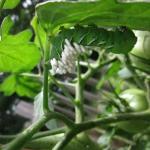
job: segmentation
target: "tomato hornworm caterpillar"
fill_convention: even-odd
[[[52,45],[51,58],[59,58],[64,47],[63,48],[65,40],[66,39],[73,43],[74,42],[84,46],[93,46],[100,47],[104,49],[106,49],[106,51],[119,54],[127,54],[133,47],[136,42],[137,39],[133,32],[129,28],[125,27],[119,27],[112,29],[107,29],[98,27],[94,25],[84,27],[78,25],[73,28],[69,29],[62,27],[61,26],[60,31],[52,40]]]

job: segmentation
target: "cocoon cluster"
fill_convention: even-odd
[[[74,42],[72,45],[69,41],[70,40],[65,39],[64,49],[61,55],[61,56],[60,60],[56,60],[55,58],[51,59],[50,64],[51,62],[52,69],[53,70],[51,70],[53,74],[62,74],[71,73],[75,72],[75,63],[77,58],[81,53],[85,52],[85,50],[83,46],[82,45],[78,45],[78,44]]]

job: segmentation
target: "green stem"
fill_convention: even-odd
[[[44,112],[48,112],[49,110],[48,102],[49,96],[49,89],[48,91],[49,87],[48,82],[48,77],[49,71],[48,73],[49,68],[47,63],[49,59],[50,49],[50,37],[47,35],[46,47],[44,53],[44,74],[43,89],[43,108]]]
[[[62,139],[64,134],[55,134],[57,135],[48,136],[40,138],[33,140],[32,140],[25,145],[25,150],[27,149],[28,150],[52,150],[52,149],[57,142],[61,139]]]
[[[129,70],[133,75],[133,78],[138,87],[142,89],[145,89],[143,82],[139,76],[138,75],[135,69],[132,65],[132,63],[129,56],[127,54],[125,57],[125,61],[126,65]]]
[[[53,77],[49,72],[50,78],[51,78],[53,83],[56,84],[57,87],[61,88],[61,89],[66,97],[70,98],[73,102],[74,99],[73,96],[70,94],[63,84],[59,84],[61,83],[59,82],[54,78],[56,77]]]
[[[77,82],[75,88],[76,92],[75,103],[75,121],[76,123],[80,123],[83,122],[84,118],[84,113],[83,102],[84,104],[83,100],[84,96],[83,97],[83,92],[84,84],[81,78],[80,66],[79,65],[79,60],[76,62],[78,63],[77,66]]]
[[[66,127],[61,127],[63,128],[60,128],[52,130],[40,132],[34,135],[32,139],[33,140],[44,137],[58,134],[65,133],[67,129]]]
[[[63,128],[60,128],[52,130],[44,131],[36,133],[32,138],[31,141],[37,139],[47,136],[56,135],[56,134],[65,133],[67,129],[66,127],[61,127]],[[0,135],[0,144],[5,144],[9,142],[17,137],[17,135]]]
[[[2,150],[18,150],[22,148],[25,144],[26,143],[32,138],[33,134],[37,132],[50,118],[57,118],[64,121],[67,125],[71,127],[65,136],[60,142],[55,145],[57,145],[54,150],[61,150],[71,141],[73,137],[82,132],[93,128],[98,127],[101,125],[109,124],[122,121],[137,120],[150,120],[150,110],[146,110],[148,111],[134,113],[130,113],[118,114],[108,117],[102,118],[95,120],[82,123],[81,123],[74,125],[74,123],[64,116],[58,113],[52,112],[54,113],[50,113],[45,116],[44,116],[37,122],[32,125],[22,133],[15,139]]]
[[[22,73],[18,75],[28,77],[32,78],[37,79],[40,81],[44,80],[43,79],[43,75],[42,77],[40,74],[26,73]]]
[[[129,105],[125,99],[119,96],[115,89],[110,80],[108,80],[108,82],[110,86],[110,87],[112,90],[112,91],[117,99],[119,99],[121,104],[124,108],[126,112],[131,111]]]
[[[36,20],[35,26],[35,30],[37,37],[38,41],[40,45],[40,47],[42,51],[43,54],[44,52],[44,46],[43,46],[41,38],[39,32],[39,26],[37,18]]]
[[[7,145],[6,146],[3,150],[18,150],[22,148],[32,137],[48,120],[53,119],[58,119],[64,122],[70,129],[73,128],[74,128],[74,123],[66,117],[63,115],[59,113],[55,112],[51,112],[49,113],[48,113],[41,117],[41,119],[40,119],[35,123],[30,126],[30,127],[25,130],[20,134],[11,142]]]
[[[2,149],[4,150],[17,150],[21,149],[32,137],[34,133],[35,134],[49,119],[48,117],[44,116],[42,118],[35,123],[30,126],[30,127],[25,130],[19,135],[11,142]]]
[[[76,128],[80,131],[78,131],[79,133],[83,131],[88,130],[95,127],[105,124],[108,124],[118,122],[124,121],[135,120],[150,120],[150,110],[147,110],[147,111],[132,113],[126,113],[118,114],[108,117],[101,118],[96,120],[86,122],[81,124],[81,123],[76,126]]]
[[[69,118],[64,115],[60,113],[56,112],[50,112],[46,114],[48,118],[49,118],[53,119],[51,118],[55,119],[53,118],[58,119],[65,123],[69,128],[73,128],[75,124],[74,123],[74,122],[69,119],[67,119]]]
[[[69,130],[61,141],[56,144],[52,150],[63,150],[63,149],[72,139],[76,134],[73,130]]]
[[[114,123],[123,121],[138,120],[150,120],[150,110],[147,110],[147,111],[132,113],[128,113],[118,114],[108,117],[101,118],[96,120],[90,121],[89,121],[82,123],[76,124],[74,128],[73,129],[68,131],[64,138],[58,143],[55,146],[52,150],[63,150],[66,145],[78,134],[84,131],[97,127],[100,127],[98,126]]]
[[[17,137],[17,135],[0,135],[0,144],[4,144],[9,142]]]
[[[82,75],[82,79],[85,81],[89,79],[94,73],[100,70],[100,68],[105,67],[103,66],[108,65],[112,63],[113,62],[117,61],[117,58],[113,58],[115,59],[112,59],[108,61],[101,63],[100,64],[100,59],[97,60],[96,64],[92,65],[91,66],[86,73]]]
[[[116,134],[112,137],[112,138],[116,140],[120,141],[126,144],[133,145],[135,145],[135,142],[130,139],[128,139],[120,135]],[[101,134],[104,134],[108,132],[104,129],[100,128],[96,128],[95,131]]]

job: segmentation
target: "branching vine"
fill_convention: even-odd
[[[59,17],[57,22],[55,22],[55,15],[48,20],[43,14],[39,15],[38,8],[40,5],[36,8],[37,13],[36,15],[35,28],[32,24],[35,33],[35,37],[37,37],[38,41],[35,40],[34,46],[42,52],[42,59],[39,63],[43,65],[43,74],[38,75],[31,73],[21,72],[24,68],[20,72],[20,70],[16,73],[21,77],[29,77],[38,79],[42,84],[42,101],[43,106],[42,106],[44,114],[35,122],[21,133],[5,140],[14,139],[9,143],[3,146],[3,150],[19,150],[27,146],[27,144],[37,139],[56,134],[63,133],[63,137],[56,143],[52,150],[63,150],[74,138],[88,130],[104,125],[109,125],[127,121],[150,121],[150,108],[144,111],[135,112],[130,109],[125,112],[112,111],[108,115],[104,115],[94,119],[88,120],[85,119],[84,104],[85,102],[84,91],[87,81],[96,74],[100,72],[100,69],[104,68],[108,70],[110,65],[119,60],[117,56],[110,59],[107,55],[110,53],[123,55],[127,69],[132,73],[134,81],[139,89],[147,89],[147,99],[149,99],[150,91],[149,84],[149,80],[145,80],[145,85],[135,69],[132,65],[132,63],[128,54],[134,46],[137,40],[136,36],[130,28],[124,27],[103,28],[96,25],[92,25],[89,23],[82,25],[77,25],[81,20],[76,21],[76,23],[72,23],[76,18],[67,22],[63,22],[64,28],[59,23]],[[73,121],[66,116],[50,108],[49,103],[50,94],[54,95],[50,85],[55,84],[67,98],[69,98],[72,103],[75,113],[75,121]],[[53,119],[61,121],[65,127],[50,131],[39,133],[38,132],[46,123]],[[114,86],[109,82],[109,85],[112,90],[115,97],[124,107],[128,108],[128,102],[124,99],[114,90]],[[75,76],[70,82],[65,83],[56,79],[60,76],[66,75],[68,74],[74,74]],[[89,62],[91,51],[96,48],[99,56],[93,63]],[[65,86],[65,84],[72,84],[75,88],[75,96],[71,95]],[[82,60],[86,61],[87,72],[83,73],[82,70]],[[2,0],[0,3],[0,15],[1,17],[2,10],[6,0]],[[45,14],[49,5],[48,5],[42,10]],[[120,109],[120,105],[114,101],[119,111]],[[41,36],[46,34],[46,40]],[[69,18],[63,16],[65,21]],[[56,13],[57,18],[61,14]],[[72,17],[78,15],[78,11],[77,14],[73,14]],[[71,5],[75,3],[65,3]],[[33,45],[27,40],[29,45]],[[135,143],[125,140],[129,143]],[[66,16],[66,12],[62,14]],[[42,29],[40,31],[39,24]],[[7,42],[3,44],[7,46]],[[16,70],[12,70],[13,74]],[[113,103],[111,103],[113,108],[114,108]],[[62,10],[64,7],[60,7]],[[126,86],[129,87],[128,83]],[[23,45],[22,40],[21,43]],[[106,58],[106,60],[102,58]],[[4,137],[0,137],[0,139]]]

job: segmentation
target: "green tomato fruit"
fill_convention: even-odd
[[[131,108],[131,111],[136,112],[140,112],[148,109],[149,107],[148,101],[147,101],[146,97],[146,93],[143,91],[139,89],[130,89],[126,90],[119,96],[125,99],[128,103],[130,108]],[[146,129],[150,124],[148,121],[125,121],[118,123],[118,127],[128,132],[133,133],[137,133],[142,131]]]
[[[134,32],[137,37],[137,42],[132,51],[131,50],[131,54],[135,54],[134,55],[139,56],[137,57],[136,58],[132,55],[131,55],[131,59],[133,63],[134,66],[140,69],[150,72],[150,32],[148,31],[134,31]],[[139,59],[142,58],[147,60],[147,63],[143,61],[141,60],[143,59]],[[139,57],[141,58],[137,58]]]

